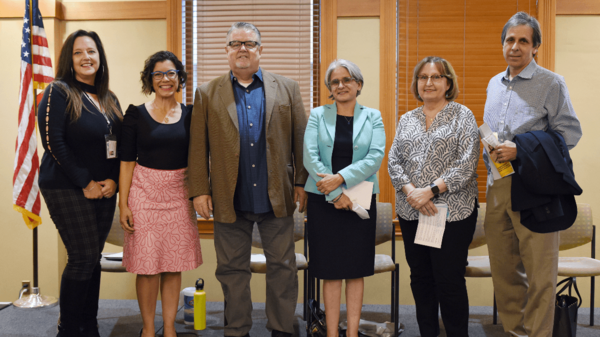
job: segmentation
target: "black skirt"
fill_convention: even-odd
[[[376,224],[377,213],[376,208],[376,195],[373,194],[369,211],[370,219],[363,220],[355,212],[337,209],[325,200],[325,196],[312,193],[308,193],[307,225],[308,229],[309,259],[309,269],[311,274],[320,279],[350,279],[366,277],[374,274]]]

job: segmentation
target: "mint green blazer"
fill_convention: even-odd
[[[338,172],[346,182],[326,196],[326,200],[332,200],[342,193],[342,186],[349,188],[363,181],[369,181],[374,183],[374,193],[380,193],[376,174],[380,167],[384,156],[386,138],[381,113],[377,110],[362,106],[357,103],[354,109],[353,136],[353,151],[352,164]],[[312,110],[309,118],[304,137],[303,158],[304,165],[309,174],[305,187],[305,191],[323,195],[318,190],[316,184],[321,178],[316,173],[324,173],[333,174],[331,160],[335,136],[337,110],[336,103],[329,105],[325,105]]]

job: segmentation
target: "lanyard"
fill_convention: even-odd
[[[107,123],[107,126],[109,130],[109,134],[112,134],[112,127],[110,121],[107,116],[105,112],[100,109],[86,92],[84,90],[84,94],[89,101],[97,110],[101,112]]]

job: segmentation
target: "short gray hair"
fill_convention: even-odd
[[[507,33],[510,28],[521,25],[526,25],[532,28],[533,32],[532,37],[532,41],[534,48],[540,47],[542,40],[541,30],[539,23],[537,19],[524,12],[518,12],[510,18],[504,26],[502,31],[501,40],[503,46]]]
[[[227,34],[227,42],[229,42],[229,39],[232,32],[237,29],[241,29],[249,31],[253,31],[257,39],[259,44],[261,44],[261,34],[257,27],[250,23],[244,22],[236,22],[234,23],[233,23],[229,30]]]
[[[352,78],[358,83],[360,83],[363,88],[364,86],[364,80],[361,72],[358,66],[352,62],[344,59],[335,59],[329,66],[326,72],[324,81],[326,86],[331,93],[331,86],[330,80],[332,72],[337,68],[341,67],[345,68],[349,73]],[[361,92],[362,88],[356,92],[358,97]],[[330,95],[329,98],[333,100],[333,95]]]

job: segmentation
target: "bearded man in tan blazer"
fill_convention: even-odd
[[[217,258],[216,276],[222,285],[225,301],[225,336],[248,336],[252,325],[252,305],[250,293],[250,259],[253,224],[257,222],[267,262],[266,283],[266,299],[267,329],[271,331],[273,337],[289,337],[294,331],[293,323],[298,294],[293,235],[293,213],[298,201],[300,211],[304,211],[307,197],[303,187],[308,175],[302,164],[303,140],[307,119],[297,82],[262,70],[259,66],[262,49],[260,32],[253,24],[238,22],[233,24],[227,35],[226,52],[231,72],[204,84],[196,90],[190,133],[189,166],[189,197],[193,198],[194,208],[204,219],[208,219],[212,210],[214,215],[214,240]]]

